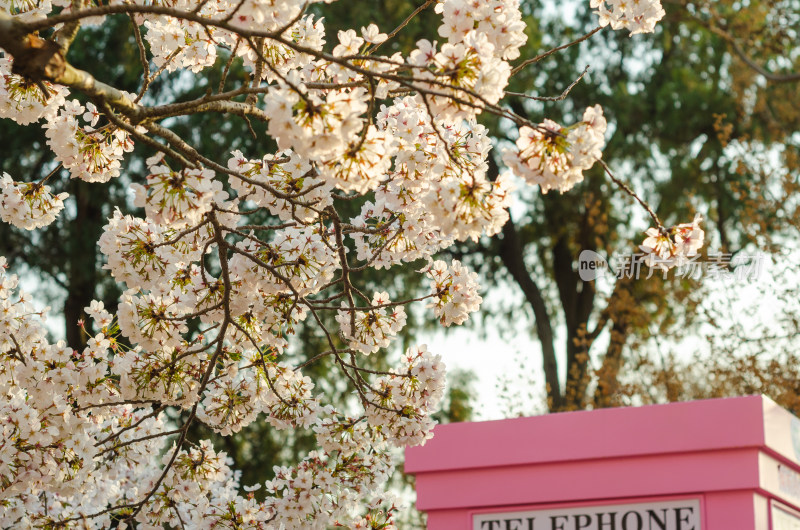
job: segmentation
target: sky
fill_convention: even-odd
[[[428,344],[429,351],[441,355],[448,370],[470,370],[477,376],[475,402],[476,420],[488,420],[501,419],[520,411],[521,406],[527,408],[524,412],[535,411],[544,412],[544,405],[541,349],[537,340],[525,327],[531,323],[526,319],[520,319],[517,334],[503,333],[495,329],[488,330],[484,336],[476,330],[465,326],[444,332],[423,334],[416,342]],[[503,399],[501,387],[505,382],[518,399]],[[535,400],[526,399],[531,391]]]

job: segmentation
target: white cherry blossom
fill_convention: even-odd
[[[530,184],[538,184],[544,194],[554,188],[563,194],[584,179],[583,172],[591,168],[602,155],[602,148],[605,143],[604,135],[607,125],[600,105],[585,109],[582,121],[569,128],[565,128],[550,120],[546,120],[535,128],[524,126],[520,129],[515,150],[507,149],[503,151],[503,160],[513,172],[525,179]]]
[[[32,230],[52,223],[64,207],[63,201],[68,197],[68,193],[60,193],[54,196],[50,191],[50,187],[41,183],[23,183],[14,181],[8,173],[3,173],[0,183],[0,218],[5,222],[27,230]]]
[[[702,214],[696,214],[692,222],[677,225],[668,229],[656,228],[650,228],[645,232],[647,237],[639,247],[645,254],[643,262],[652,268],[658,268],[666,271],[674,267],[686,264],[690,258],[697,256],[699,250],[704,242],[704,231],[699,227],[703,219]]]
[[[599,16],[600,26],[610,25],[612,29],[627,29],[631,36],[640,33],[652,33],[657,22],[661,20],[666,13],[663,8],[660,0],[637,0],[633,1],[623,0],[590,0],[590,6],[596,9],[595,13]]]

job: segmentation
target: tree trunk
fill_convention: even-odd
[[[540,290],[530,275],[524,262],[524,247],[521,242],[513,221],[509,220],[503,227],[503,237],[501,241],[499,254],[505,266],[522,291],[534,314],[537,333],[542,349],[544,370],[547,389],[548,406],[551,411],[561,410],[563,406],[563,399],[558,374],[551,321],[543,298]]]
[[[88,306],[94,297],[97,284],[98,253],[97,242],[102,232],[102,227],[105,221],[101,207],[105,199],[99,200],[98,193],[103,194],[105,187],[95,186],[74,178],[71,193],[77,209],[76,218],[67,226],[68,242],[72,247],[67,254],[66,269],[68,292],[64,307],[67,344],[75,350],[84,347],[88,338],[78,326],[78,320],[86,318],[84,307]]]
[[[632,319],[636,308],[641,302],[634,297],[630,290],[632,280],[628,278],[622,278],[617,281],[606,309],[609,318],[613,323],[610,332],[610,340],[600,369],[596,372],[597,384],[593,399],[594,408],[606,408],[620,405],[618,377],[624,362],[622,355],[625,344],[631,332]]]
[[[628,324],[623,321],[614,323],[611,330],[611,338],[601,367],[597,372],[597,385],[594,396],[594,408],[607,408],[621,405],[618,391],[619,387],[618,376],[623,364],[622,353],[628,334]]]
[[[552,251],[554,276],[564,314],[567,334],[566,351],[567,374],[564,392],[562,410],[582,410],[586,404],[586,392],[589,380],[587,372],[590,342],[587,337],[587,325],[594,305],[595,291],[593,282],[584,282],[572,267],[578,255],[571,249],[568,237],[564,234],[557,239]],[[580,224],[580,231],[575,245],[581,250],[595,250],[593,233],[588,218],[588,213],[584,211]],[[552,200],[549,211],[563,211],[563,204],[560,197]]]

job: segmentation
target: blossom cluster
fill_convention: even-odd
[[[340,326],[342,333],[350,347],[367,355],[376,352],[381,348],[388,347],[392,339],[406,324],[406,314],[402,306],[392,306],[387,292],[381,293],[375,293],[371,301],[372,310],[364,311],[358,311],[343,309],[338,311],[336,319]]]
[[[0,387],[3,397],[0,401],[0,471],[4,479],[0,483],[0,526],[7,528],[28,527],[58,518],[67,519],[133,500],[139,484],[155,481],[160,469],[152,465],[153,457],[161,448],[162,440],[148,437],[157,435],[166,428],[162,414],[120,403],[118,390],[109,378],[111,341],[102,332],[90,338],[82,351],[71,350],[63,341],[49,343],[43,322],[44,312],[35,310],[25,293],[17,293],[18,278],[6,272],[6,260],[0,257]],[[111,523],[107,514],[92,522],[97,528]],[[104,465],[110,451],[114,451],[116,465]],[[43,496],[50,497],[49,507],[42,503]],[[108,404],[99,408],[92,407],[99,404]]]
[[[50,13],[54,7],[66,8],[70,5],[70,0],[45,0],[29,1],[7,0],[0,0],[0,9],[11,14],[20,19],[26,21],[42,18]]]
[[[68,193],[61,193],[57,195],[52,194],[49,186],[39,183],[23,183],[15,181],[7,173],[3,173],[0,183],[0,218],[5,222],[27,230],[31,230],[48,225],[54,221],[56,217],[64,207],[63,201],[68,197]]]
[[[703,219],[702,215],[697,214],[691,223],[679,224],[668,229],[650,228],[646,231],[647,237],[639,248],[645,253],[643,261],[650,267],[666,270],[684,265],[693,257],[697,255],[704,242],[704,231],[699,227]]]
[[[44,117],[51,118],[56,110],[63,105],[65,98],[69,92],[67,88],[60,85],[55,85],[46,81],[39,84],[29,82],[22,77],[11,72],[13,61],[9,56],[0,55],[0,118],[11,119],[21,125],[28,125],[38,121]]]
[[[596,105],[586,109],[580,122],[568,129],[550,120],[546,120],[535,128],[525,126],[520,129],[515,149],[506,149],[503,154],[503,160],[513,172],[525,179],[530,184],[538,184],[544,194],[553,188],[564,194],[584,179],[583,172],[591,168],[601,157],[607,123],[600,106]]]
[[[614,29],[625,29],[629,31],[631,36],[640,33],[653,33],[656,23],[666,15],[660,0],[636,0],[632,1],[620,0],[591,0],[590,4],[592,8],[596,8],[595,12],[598,16],[602,27],[609,25]]]
[[[72,178],[79,178],[87,182],[105,182],[120,175],[121,162],[124,154],[133,151],[133,142],[126,131],[111,126],[95,129],[100,114],[91,102],[85,107],[76,100],[71,100],[66,102],[56,115],[45,124],[47,143],[59,162],[69,170]],[[81,121],[89,122],[88,125],[81,125]]]
[[[392,106],[382,108],[378,116],[379,125],[390,131],[395,139],[396,156],[394,170],[388,182],[377,189],[376,197],[388,209],[401,213],[426,233],[429,229],[439,233],[437,239],[477,240],[481,235],[495,235],[508,218],[507,208],[510,204],[512,187],[509,176],[502,175],[493,182],[487,177],[487,158],[492,145],[486,128],[472,121],[451,123],[433,118],[412,96],[395,100]]]
[[[159,527],[225,525],[232,521],[255,528],[321,528],[344,522],[355,529],[371,518],[389,516],[396,508],[393,496],[379,491],[394,467],[393,457],[380,447],[402,443],[374,426],[397,420],[385,415],[379,420],[361,419],[346,444],[333,441],[349,428],[332,407],[322,407],[311,395],[313,383],[290,368],[270,362],[257,380],[245,379],[233,363],[213,378],[197,415],[222,434],[236,431],[254,418],[253,407],[261,409],[278,429],[296,425],[312,426],[321,438],[323,451],[313,452],[294,468],[277,468],[275,478],[265,484],[269,495],[264,503],[238,493],[239,477],[230,467],[231,460],[205,441],[183,448],[168,445],[160,434],[168,429],[162,408],[145,408],[123,403],[138,370],[130,366],[144,351],[138,348],[124,352],[116,341],[110,314],[98,301],[85,309],[103,331],[89,339],[83,351],[70,350],[63,342],[49,343],[42,322],[46,313],[34,311],[25,293],[17,292],[18,278],[5,272],[6,260],[0,257],[0,357],[0,387],[5,393],[0,405],[0,469],[2,476],[0,526],[21,527],[62,520],[80,520],[82,527],[102,528],[111,525],[111,515],[103,511],[109,506],[134,503],[151,488],[155,492],[147,508],[136,517],[138,522]],[[440,361],[423,347],[408,351],[403,370],[389,379],[399,381],[394,400],[405,408],[404,430],[418,441],[430,436],[430,416],[442,394],[444,371]],[[152,394],[152,402],[171,403],[167,389]],[[360,491],[372,492],[363,514]],[[203,359],[187,359],[187,365],[203,366]],[[139,401],[149,396],[138,388],[134,394]],[[161,467],[173,461],[162,481]],[[157,369],[152,363],[146,370],[152,375]],[[164,365],[180,373],[180,365]],[[124,376],[118,385],[112,374]],[[51,497],[48,503],[42,502],[42,494]],[[152,457],[163,452],[161,461]]]
[[[444,326],[458,325],[468,320],[469,314],[478,310],[482,300],[478,293],[478,276],[475,272],[468,270],[459,260],[453,260],[449,267],[444,261],[436,260],[426,272],[430,279],[431,288],[435,290],[436,295],[430,304],[434,309],[435,314]]]
[[[494,105],[502,98],[511,73],[508,60],[519,57],[519,48],[527,41],[518,0],[447,0],[437,3],[436,12],[442,13],[442,24],[438,30],[439,35],[447,39],[442,45],[425,39],[418,41],[416,50],[409,55],[409,63],[423,69],[423,78],[434,80],[429,86],[433,91],[432,95],[418,95],[420,102],[430,109],[433,114],[453,120],[473,117],[485,107]]]
[[[502,59],[511,60],[518,58],[520,54],[519,49],[527,40],[527,36],[524,31],[525,27],[519,7],[519,0],[446,0],[437,4],[436,12],[442,14],[442,24],[438,30],[438,34],[453,44],[463,41],[468,34],[474,29],[478,32],[485,35],[493,46],[495,54]]]
[[[213,202],[223,202],[227,197],[227,193],[222,190],[222,183],[214,178],[214,172],[209,170],[185,168],[179,171],[173,171],[165,164],[160,164],[163,160],[163,152],[146,160],[150,174],[146,178],[146,185],[135,183],[131,186],[136,193],[135,206],[145,208],[146,216],[156,224],[178,229],[196,225],[210,209]]]
[[[290,150],[273,155],[269,154],[258,160],[249,160],[239,151],[234,151],[227,167],[242,174],[245,178],[232,180],[231,185],[239,194],[258,206],[268,208],[271,214],[278,216],[282,221],[297,220],[302,223],[312,222],[318,215],[319,211],[332,204],[330,193],[332,187],[316,176],[309,162]],[[303,204],[290,200],[301,196]]]
[[[306,65],[310,62],[309,56],[280,43],[268,44],[261,50],[255,49],[235,32],[207,26],[197,21],[189,21],[174,17],[141,16],[140,20],[147,30],[145,36],[156,66],[171,71],[186,69],[196,73],[213,66],[219,55],[219,45],[223,44],[234,50],[237,56],[242,57],[246,66],[254,66],[260,55],[264,55],[274,62],[275,71],[266,68],[262,78],[270,79]],[[324,27],[310,15],[301,14],[306,2],[289,1],[267,2],[252,0],[245,2],[218,0],[204,2],[200,5],[190,0],[176,0],[165,4],[180,10],[193,12],[204,18],[228,18],[238,29],[271,31],[282,29],[296,45],[320,50],[324,41]],[[135,0],[136,4],[147,5],[147,0]]]
[[[0,260],[0,527],[129,528],[393,528],[397,501],[383,490],[393,468],[392,449],[426,443],[445,387],[444,363],[424,346],[408,347],[395,368],[364,369],[365,358],[395,345],[406,324],[406,305],[420,301],[443,326],[462,324],[481,304],[477,275],[460,262],[436,260],[436,253],[457,242],[495,236],[509,217],[513,173],[492,171],[490,131],[477,120],[485,111],[508,117],[510,111],[499,106],[526,35],[519,0],[443,0],[436,3],[439,40],[420,39],[412,49],[377,55],[389,35],[375,24],[326,37],[323,20],[305,12],[307,0],[112,0],[108,5],[125,7],[138,30],[146,77],[139,97],[106,89],[102,83],[71,83],[71,90],[48,81],[32,82],[12,73],[13,58],[0,56],[0,117],[43,129],[56,170],[38,182],[18,182],[5,173],[0,180],[0,219],[29,230],[50,224],[64,207],[61,173],[95,184],[122,176],[131,182],[131,205],[111,211],[98,242],[108,272],[124,289],[113,312],[96,300],[85,309],[86,346],[76,349],[48,340],[43,322],[48,311],[36,309]],[[503,153],[506,166],[530,184],[566,192],[600,158],[607,124],[600,106],[587,108],[580,122],[567,129],[548,120],[520,127],[516,148]],[[227,437],[260,419],[276,429],[305,429],[315,433],[319,447],[293,466],[275,468],[273,481],[243,486],[227,455],[205,441],[190,444],[185,435],[194,420]],[[259,153],[231,144],[222,163],[210,160],[168,128],[183,116],[204,112],[223,112],[263,122],[268,138],[258,138]],[[219,89],[194,100],[149,107],[148,85],[162,73],[183,81],[204,75],[223,57],[229,57]],[[674,227],[665,244],[659,231],[644,243],[658,257],[692,256],[703,239],[697,223]],[[404,265],[417,269],[425,284],[413,296],[394,286],[367,289],[364,272]],[[21,21],[84,8],[68,0],[0,1],[0,10]],[[640,32],[657,20],[655,10],[593,2],[610,25]],[[328,358],[358,401],[335,404],[305,367]],[[296,331],[308,325],[326,345],[306,362],[298,361]],[[126,166],[128,153],[144,146],[158,154]],[[226,79],[236,60],[250,79]],[[81,24],[102,24],[104,16],[83,17]],[[252,492],[264,487],[264,498],[258,502]]]
[[[444,394],[444,366],[439,355],[431,355],[424,345],[407,351],[404,358],[407,370],[404,374],[390,375],[377,381],[370,395],[370,404],[367,408],[367,420],[370,425],[388,433],[390,442],[400,447],[420,444],[432,436],[431,429],[435,423],[428,414],[436,409]]]

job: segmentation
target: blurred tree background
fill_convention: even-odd
[[[666,225],[690,221],[695,211],[705,214],[706,253],[729,253],[726,263],[761,250],[777,264],[790,263],[787,251],[798,247],[800,146],[800,0],[760,2],[678,0],[664,4],[668,14],[653,35],[626,36],[625,32],[602,31],[586,41],[526,66],[512,79],[506,104],[537,123],[547,117],[571,125],[588,105],[602,104],[609,122],[609,141],[603,156],[610,167],[652,205]],[[476,332],[491,327],[506,331],[522,314],[540,349],[525,354],[517,384],[523,387],[543,373],[548,411],[559,411],[763,392],[800,414],[800,360],[792,352],[800,321],[796,275],[792,266],[776,269],[773,296],[764,288],[755,302],[740,285],[656,274],[647,279],[612,278],[584,283],[577,275],[578,254],[587,249],[608,256],[634,253],[649,220],[596,166],[579,186],[562,195],[525,189],[509,223],[497,237],[459,246],[449,255],[464,261],[480,273],[487,287],[512,296],[487,296],[482,316],[471,324]],[[145,148],[128,157],[125,175],[110,186],[92,186],[69,178],[44,155],[44,132],[2,121],[0,131],[5,153],[0,169],[21,180],[35,180],[55,171],[49,182],[56,192],[68,191],[67,209],[52,226],[30,233],[0,224],[0,252],[15,266],[46,279],[34,291],[65,314],[60,334],[75,348],[86,340],[76,324],[93,298],[114,310],[120,290],[103,272],[96,242],[113,207],[133,212],[127,185],[144,177]],[[116,23],[82,30],[70,52],[70,62],[135,93],[141,76],[136,43],[125,18]],[[219,438],[198,427],[193,438],[212,437],[244,471],[243,485],[271,478],[273,466],[291,461],[314,446],[312,433],[288,437],[256,422],[233,437]],[[529,40],[518,62],[580,37],[597,26],[587,2],[523,2]],[[210,157],[220,157],[237,148],[253,159],[276,149],[260,123],[215,114],[200,114],[184,119],[182,130]],[[329,44],[336,41],[336,30],[377,24],[386,33],[421,4],[423,0],[345,0],[312,7],[316,16],[325,16]],[[440,422],[475,419],[476,375],[455,371]],[[223,54],[206,81],[193,86],[188,76],[164,73],[153,85],[146,102],[167,94],[190,100],[217,84],[228,59]],[[418,39],[435,36],[439,17],[427,8],[382,51],[410,50]],[[410,277],[394,270],[368,279],[398,293],[414,293],[419,288]],[[304,348],[289,354],[300,363],[322,349],[321,337],[301,326],[296,331]],[[484,116],[499,148],[515,140],[510,125]],[[405,346],[430,329],[421,315],[411,312],[404,337]],[[323,391],[341,396],[343,404],[353,397],[348,382],[319,377]],[[531,412],[540,402],[508,406],[509,414]],[[769,305],[781,318],[746,312],[755,306]],[[247,73],[234,61],[229,78],[245,81]],[[588,67],[589,71],[563,99],[561,95]],[[317,363],[315,376],[324,376],[329,367]],[[687,342],[699,352],[694,358],[685,354]],[[378,368],[386,363],[378,356],[371,356]]]
[[[650,223],[629,198],[603,177],[602,168],[595,166],[584,183],[563,195],[533,193],[499,238],[461,250],[495,285],[515,285],[524,297],[523,307],[503,304],[483,311],[497,326],[526,309],[541,348],[548,410],[558,411],[765,392],[795,413],[800,412],[800,364],[786,343],[798,334],[797,277],[792,277],[790,249],[797,247],[800,126],[800,2],[697,2],[683,1],[666,4],[667,14],[652,38],[605,32],[529,67],[530,76],[517,76],[509,90],[536,96],[558,96],[589,64],[591,71],[561,102],[510,98],[513,109],[537,122],[546,117],[572,124],[585,106],[601,103],[613,131],[603,159],[652,205],[666,225],[690,221],[696,211],[704,213],[707,242],[702,260],[718,259],[734,280],[754,264],[746,258],[764,251],[780,287],[749,298],[749,306],[772,307],[772,315],[746,316],[747,328],[732,336],[729,328],[746,313],[732,314],[733,303],[720,303],[720,297],[740,296],[745,281],[723,284],[675,275],[581,282],[576,267],[581,250],[592,250],[604,256],[632,255]],[[530,42],[530,56],[591,31],[597,21],[579,3],[574,20],[557,9],[535,10],[540,29]],[[681,353],[688,347],[699,351],[692,359]],[[512,140],[498,134],[498,144]]]

